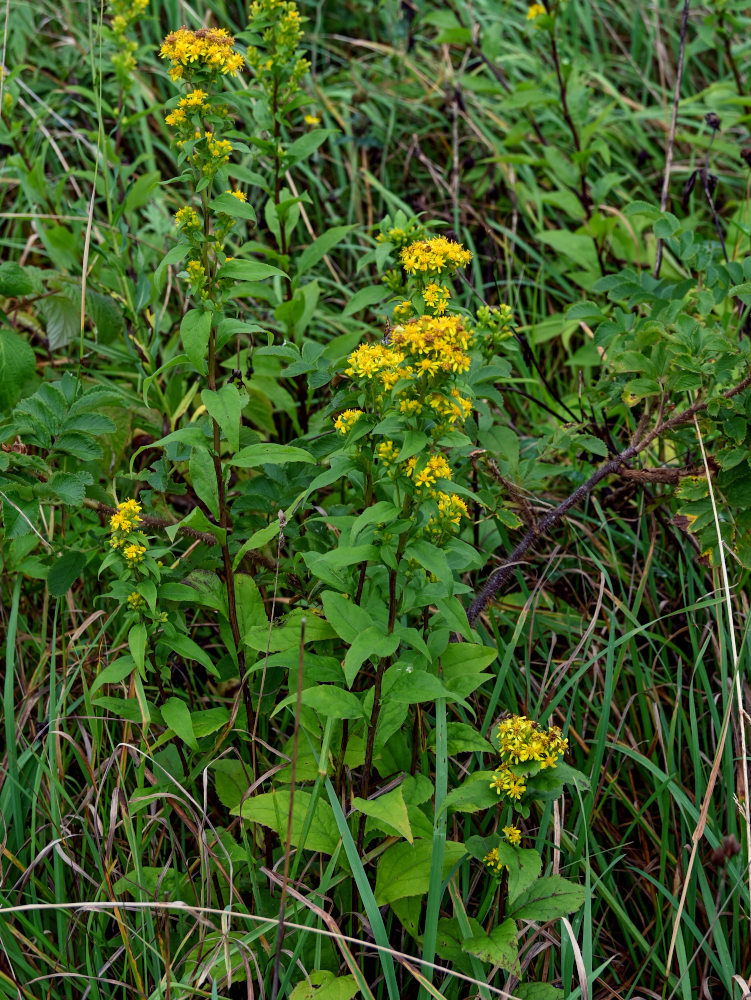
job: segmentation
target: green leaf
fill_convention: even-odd
[[[170,697],[160,706],[164,722],[184,743],[194,750],[198,750],[198,745],[194,731],[190,710],[184,701],[177,697]]]
[[[213,459],[207,449],[194,447],[191,452],[189,462],[189,471],[192,485],[196,494],[206,505],[214,518],[218,521],[220,516],[218,487],[215,468]]]
[[[342,313],[343,318],[353,315],[358,312],[377,303],[382,303],[388,297],[388,292],[384,286],[377,285],[368,287],[358,290],[348,301]]]
[[[159,288],[161,283],[161,279],[164,272],[168,267],[183,260],[190,250],[190,245],[187,243],[180,243],[170,249],[163,257],[154,274],[154,282],[156,287]]]
[[[142,621],[133,625],[130,629],[128,635],[128,643],[131,654],[135,663],[139,670],[143,671],[145,664],[145,656],[147,644],[147,633],[145,624]]]
[[[484,961],[500,967],[515,974],[519,974],[518,950],[517,945],[517,928],[514,919],[505,919],[502,924],[494,928],[489,935],[484,933],[464,940],[462,949]]]
[[[565,995],[563,990],[547,983],[520,983],[514,989],[514,994],[517,1000],[564,1000]]]
[[[40,495],[53,496],[59,499],[63,504],[74,507],[82,507],[85,497],[85,486],[91,483],[93,477],[88,473],[69,473],[57,472],[52,474],[47,482],[39,489]]]
[[[242,219],[252,222],[256,222],[256,214],[252,205],[243,201],[231,194],[223,193],[216,197],[209,203],[209,207],[215,212],[222,212],[234,219]]]
[[[326,139],[329,135],[336,134],[336,130],[324,128],[313,129],[301,136],[290,144],[285,151],[285,156],[289,164],[292,165],[312,155]]]
[[[285,272],[274,266],[258,261],[234,259],[225,263],[217,272],[217,279],[233,279],[237,281],[259,281],[275,275],[286,277]]]
[[[0,379],[0,412],[9,412],[20,399],[24,386],[35,373],[36,364],[34,351],[26,340],[18,334],[5,328],[0,328],[0,371],[3,375]]]
[[[289,462],[297,462],[314,463],[315,459],[307,451],[293,446],[265,443],[261,443],[248,446],[242,449],[229,460],[231,465],[242,468],[253,468],[268,464],[283,464]]]
[[[384,633],[382,628],[375,626],[370,626],[364,631],[356,636],[347,652],[344,662],[344,673],[347,686],[351,687],[363,662],[370,658],[380,658],[392,655],[399,646],[400,640],[397,635]]]
[[[40,310],[44,319],[46,334],[50,350],[54,350],[67,345],[80,334],[80,325],[81,321],[80,306],[70,299],[63,295],[51,295],[41,301]]]
[[[462,812],[472,812],[491,808],[500,801],[498,794],[491,786],[493,771],[479,771],[473,773],[458,787],[452,790],[447,796],[444,802],[444,808]]]
[[[352,1000],[356,995],[359,988],[354,976],[350,975],[336,977],[331,971],[314,971],[309,972],[309,977],[296,985],[290,995],[290,1000]]]
[[[365,714],[360,700],[356,694],[342,689],[330,684],[320,684],[315,687],[306,689],[301,694],[301,703],[315,710],[317,714],[323,718],[347,719],[356,718],[363,718]]]
[[[327,590],[322,593],[322,602],[326,618],[336,632],[345,642],[350,644],[355,641],[358,635],[375,624],[373,620],[366,610],[341,594]]]
[[[235,582],[236,608],[238,624],[241,638],[251,629],[260,625],[268,626],[268,619],[262,596],[255,581],[248,574],[236,573],[234,578]]]
[[[205,388],[200,395],[209,414],[218,425],[231,450],[235,452],[239,449],[239,434],[242,412],[242,403],[238,387],[233,383],[227,383],[218,390],[214,391]]]
[[[559,876],[548,876],[536,880],[531,887],[517,897],[509,909],[509,914],[516,919],[523,919],[539,921],[547,921],[557,919],[575,911],[583,904],[585,897],[585,888]]]
[[[160,645],[167,648],[171,653],[177,653],[189,661],[196,660],[214,677],[220,676],[211,658],[205,650],[189,637],[176,631],[169,639],[160,640]]]
[[[180,333],[184,350],[196,370],[202,374],[206,374],[208,346],[213,317],[211,311],[199,309],[192,309],[186,313],[181,322]]]
[[[280,530],[280,522],[277,520],[264,528],[253,533],[240,548],[233,562],[233,570],[237,569],[247,552],[253,550],[261,549],[279,534]]]
[[[66,549],[58,559],[49,569],[47,575],[47,582],[50,594],[54,597],[60,597],[64,596],[83,571],[87,558],[85,553],[74,549]]]
[[[286,844],[290,798],[290,791],[286,789],[279,789],[272,792],[250,797],[241,806],[230,809],[232,815],[240,815],[246,820],[259,823],[272,829],[279,835],[282,841]],[[304,845],[306,849],[332,855],[336,849],[340,839],[335,819],[330,805],[323,799],[319,798],[315,805],[312,819]],[[305,819],[312,800],[312,795],[308,792],[296,789],[294,795],[290,840],[290,846],[302,846],[301,841]]]
[[[391,791],[374,799],[366,800],[356,796],[351,803],[355,809],[376,821],[377,825],[386,827],[388,831],[395,831],[409,842],[413,844],[413,836],[407,809],[403,796],[403,790],[401,785]]]
[[[5,261],[0,266],[0,297],[14,298],[31,294],[34,290],[34,283],[31,276],[24,267],[13,261]]]
[[[409,559],[413,559],[421,565],[425,570],[439,581],[453,587],[453,574],[449,566],[443,549],[424,539],[418,539],[407,546],[405,557]]]
[[[379,863],[376,878],[375,897],[379,906],[410,896],[423,895],[428,892],[433,849],[432,840],[418,840],[414,844],[400,843],[386,850]],[[451,841],[446,841],[442,874],[444,879],[465,854],[464,844]]]
[[[314,240],[303,252],[297,260],[297,275],[301,276],[312,267],[331,249],[343,239],[350,232],[357,227],[353,225],[342,225],[333,227]]]

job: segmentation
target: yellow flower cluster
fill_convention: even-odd
[[[112,61],[121,83],[126,91],[132,84],[132,75],[136,65],[135,52],[137,48],[136,40],[127,37],[127,33],[132,24],[140,18],[148,5],[149,0],[109,0],[108,7],[110,12],[113,16],[111,26],[117,50],[112,56]]]
[[[469,517],[468,510],[465,502],[454,494],[449,494],[439,490],[435,498],[438,505],[438,517],[432,517],[427,527],[435,531],[451,524],[459,525],[463,517]]]
[[[245,193],[239,190],[227,189],[224,193],[230,194],[240,201],[244,203],[247,201]]]
[[[502,831],[507,842],[512,845],[518,845],[521,840],[521,831],[513,825],[503,826]]]
[[[539,16],[547,13],[546,8],[542,4],[538,3],[533,3],[529,8],[527,14],[527,20],[533,20]]]
[[[198,215],[193,207],[189,206],[184,206],[175,213],[175,223],[178,228],[182,230],[187,230],[200,229],[201,225]]]
[[[206,276],[205,268],[201,262],[196,260],[191,260],[186,267],[187,272],[192,283],[196,285],[202,284]]]
[[[403,248],[400,253],[402,265],[408,274],[421,274],[427,276],[435,276],[446,273],[451,275],[460,267],[464,267],[470,262],[472,254],[461,245],[442,236],[438,236],[425,240],[415,242]]]
[[[464,327],[462,317],[454,315],[448,316],[423,316],[395,328],[392,334],[392,345],[408,357],[417,378],[424,375],[431,376],[441,373],[462,373],[470,368],[470,359],[467,351],[472,341],[472,333]]]
[[[127,602],[132,611],[139,610],[145,605],[145,601],[141,594],[134,590],[127,598]]]
[[[498,849],[494,847],[483,859],[483,861],[495,874],[500,875],[504,867],[508,867],[500,860]]]
[[[376,450],[378,458],[385,468],[388,469],[396,463],[398,457],[399,451],[395,444],[392,440],[388,439],[379,444]]]
[[[418,491],[431,487],[440,479],[451,480],[451,468],[443,454],[431,455],[418,471],[418,458],[415,456],[407,460],[405,464],[405,471],[407,476],[412,479]],[[429,495],[438,497],[436,491],[431,490]]]
[[[334,422],[335,429],[342,435],[348,434],[351,429],[363,414],[363,411],[356,409],[348,409],[338,416]]]
[[[261,45],[248,47],[247,60],[261,86],[269,96],[273,94],[280,104],[286,104],[298,88],[300,81],[310,67],[308,60],[301,56],[299,48],[302,38],[302,19],[296,3],[291,0],[254,0],[249,7],[251,20],[250,29],[260,34]]]
[[[140,513],[143,507],[134,499],[130,499],[119,504],[116,511],[110,518],[109,525],[112,535],[110,543],[113,548],[118,548],[125,544],[128,535],[134,531],[140,522]]]
[[[562,735],[559,727],[551,726],[546,733],[539,729],[536,723],[525,716],[512,716],[499,722],[497,733],[500,755],[512,763],[523,763],[529,761],[539,761],[542,767],[555,767],[558,758],[563,756],[568,746],[568,742]]]
[[[184,26],[166,37],[159,53],[161,58],[169,60],[171,64],[169,75],[175,81],[194,69],[206,71],[212,74],[236,75],[243,65],[243,57],[234,51],[234,39],[225,29],[202,28],[194,31]]]
[[[406,358],[402,352],[393,350],[390,346],[380,343],[360,345],[348,358],[349,366],[344,372],[350,377],[372,380],[377,379],[385,390],[390,390],[401,376],[408,377],[412,372],[408,369],[400,373],[399,367]]]
[[[524,716],[510,716],[499,724],[497,734],[502,763],[495,771],[490,786],[499,794],[504,793],[507,797],[518,800],[526,790],[525,778],[512,772],[510,765],[521,764],[532,761],[539,762],[541,768],[555,767],[559,759],[565,753],[569,742],[563,737],[559,726],[550,726],[547,732],[540,730],[535,722]]]
[[[130,542],[123,547],[123,554],[129,566],[140,565],[146,552],[146,546],[135,542]]]
[[[436,315],[440,315],[445,313],[450,296],[450,290],[445,286],[440,285],[436,282],[429,282],[422,292],[423,299],[427,307],[433,310]]]

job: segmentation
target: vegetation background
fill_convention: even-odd
[[[163,116],[177,91],[158,50],[170,30],[204,25],[228,29],[241,52],[255,43],[246,7],[232,0],[10,0],[3,8],[0,241],[0,558],[4,744],[0,771],[0,995],[15,998],[363,996],[557,998],[748,996],[751,971],[746,734],[749,709],[748,374],[751,17],[743,5],[565,0],[532,15],[525,2],[457,1],[298,3],[303,18],[301,102],[281,115],[248,66],[227,88],[252,98],[232,100],[232,187],[242,186],[258,224],[229,239],[237,259],[266,263],[292,277],[252,280],[235,312],[221,362],[221,380],[237,372],[246,393],[234,451],[272,443],[293,452],[246,452],[247,464],[225,481],[235,502],[230,554],[251,610],[234,641],[218,555],[225,507],[213,508],[194,440],[163,440],[208,418],[195,351],[180,345],[190,292],[175,256],[174,212],[193,201]],[[379,342],[394,325],[395,292],[402,288],[394,230],[444,233],[473,252],[452,290],[457,310],[473,317],[483,302],[513,311],[513,334],[475,361],[469,445],[454,442],[455,480],[471,491],[470,521],[447,562],[425,552],[420,580],[455,579],[458,589],[426,607],[445,633],[468,629],[451,598],[466,610],[492,571],[529,532],[529,543],[479,612],[471,647],[490,649],[483,683],[403,699],[405,709],[382,744],[367,746],[378,666],[364,651],[353,714],[300,697],[304,635],[295,611],[307,612],[308,640],[324,643],[305,691],[337,678],[357,634],[310,636],[325,588],[354,594],[361,553],[334,566],[311,557],[338,550],[364,509],[362,481],[341,471],[295,505],[321,471],[335,468],[333,422],[346,397],[345,359],[362,342]],[[507,890],[464,845],[503,824],[484,777],[495,766],[491,727],[504,712],[562,727],[568,739],[567,764],[588,780],[572,780],[562,797],[543,797],[521,818],[525,844],[541,854],[546,874],[583,886],[584,903],[565,916],[518,918],[518,947],[505,952],[491,931],[501,925]],[[156,624],[133,631],[127,573],[119,582],[110,561],[108,521],[118,501],[135,496],[145,505],[155,567],[170,566],[158,606],[177,623],[173,637],[154,639]],[[297,788],[299,812],[261,814],[251,800],[277,790]],[[637,456],[614,460],[651,427],[662,427]],[[136,13],[122,31],[112,28],[120,9]],[[288,637],[270,643],[269,619]]]

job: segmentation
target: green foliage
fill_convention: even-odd
[[[112,0],[85,25],[67,3],[37,19],[21,5],[12,9],[0,95],[5,257],[0,270],[0,475],[5,745],[0,810],[6,821],[0,996],[32,995],[37,982],[53,997],[109,996],[109,981],[140,997],[234,996],[248,990],[291,1000],[489,995],[499,988],[524,1000],[640,993],[731,994],[748,959],[748,825],[744,818],[742,679],[748,643],[734,643],[716,591],[744,615],[751,554],[748,197],[733,138],[749,124],[738,46],[750,19],[720,3],[691,19],[667,211],[658,207],[666,138],[649,108],[671,105],[680,31],[662,3],[652,23],[620,5],[538,5],[361,3],[342,7],[259,0],[246,9],[219,0],[180,15],[168,0]],[[683,850],[702,826],[693,870]]]

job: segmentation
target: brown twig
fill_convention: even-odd
[[[621,466],[641,453],[657,438],[675,428],[691,421],[696,414],[705,410],[709,404],[706,400],[697,402],[666,420],[660,420],[654,428],[643,436],[643,424],[638,428],[630,445],[616,456],[605,463],[584,483],[575,490],[555,508],[538,521],[536,527],[530,528],[508,557],[493,571],[467,610],[468,621],[472,626],[490,601],[496,596],[519,562],[544,534],[560,522],[569,511],[589,496],[597,484],[610,475],[621,471]],[[727,400],[738,394],[751,385],[751,373],[739,383],[721,395]]]

